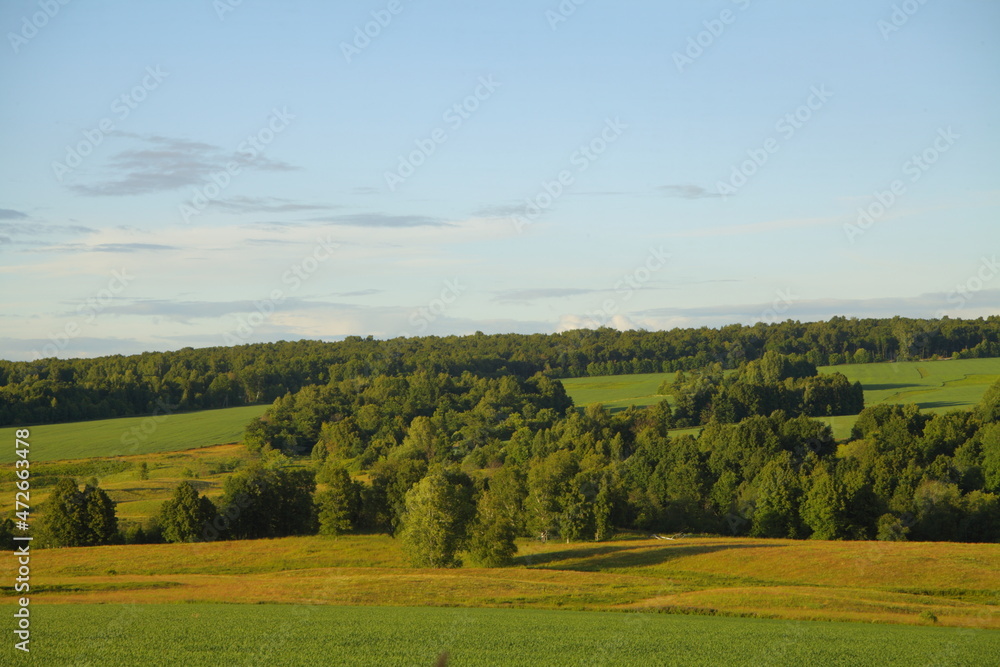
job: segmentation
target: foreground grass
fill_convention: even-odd
[[[658,611],[801,620],[832,620],[924,625],[932,614],[940,625],[1000,629],[1000,550],[989,544],[840,542],[712,538],[684,538],[679,540],[623,539],[605,543],[545,544],[524,541],[515,567],[497,569],[424,570],[408,568],[397,541],[384,535],[327,538],[316,536],[273,540],[41,550],[33,556],[32,600],[37,603],[205,603],[209,602],[356,605],[497,607],[550,609]],[[13,581],[13,565],[7,565],[6,580]]]
[[[100,420],[30,427],[31,461],[35,462],[144,454],[184,450],[219,444],[233,443],[241,440],[246,425],[254,418],[264,413],[268,406],[258,405],[177,414]],[[16,457],[13,445],[0,449],[0,463],[12,463]],[[0,442],[13,443],[16,428],[1,428]]]
[[[907,665],[918,664],[1000,665],[1000,632],[993,631],[701,617],[654,614],[584,613],[568,611],[317,606],[307,605],[192,605],[120,605],[36,606],[32,611],[32,660],[38,664],[147,665],[191,666],[233,664],[301,665],[434,665],[446,653],[450,665],[492,665],[521,666],[583,664],[616,665]],[[26,662],[7,641],[3,649],[6,665]]]

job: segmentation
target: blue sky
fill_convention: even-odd
[[[1000,5],[969,1],[797,3],[703,2],[514,1],[492,5],[404,0],[348,3],[185,0],[170,2],[6,2],[0,10],[0,70],[5,102],[0,107],[0,266],[4,303],[0,316],[0,358],[87,356],[285,339],[545,331],[600,326],[649,329],[844,316],[983,316],[1000,312],[998,239],[1000,129],[997,125]]]

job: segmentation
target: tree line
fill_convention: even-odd
[[[305,387],[361,377],[396,376],[420,372],[458,376],[467,371],[481,377],[515,376],[526,379],[538,373],[555,378],[704,369],[714,363],[732,370],[771,351],[785,355],[802,355],[815,366],[942,357],[1000,357],[1000,315],[982,319],[849,319],[840,317],[824,322],[802,323],[796,321],[663,331],[578,330],[555,334],[516,334],[378,339],[353,336],[337,342],[299,341],[110,356],[92,359],[44,359],[27,362],[0,361],[0,425],[27,425],[150,414],[158,410],[186,411],[270,402]]]

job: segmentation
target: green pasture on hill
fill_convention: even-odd
[[[264,413],[268,405],[256,405],[177,414],[134,417],[48,425],[30,427],[30,461],[47,461],[131,455],[183,450],[241,441],[247,422]],[[16,428],[2,428],[0,432],[0,442],[10,444],[0,449],[0,463],[9,463],[15,461],[14,444]]]
[[[928,412],[942,412],[958,409],[969,409],[978,403],[987,389],[1000,378],[1000,358],[951,360],[828,366],[819,368],[820,373],[842,372],[850,381],[860,381],[864,388],[866,406],[882,403],[915,404]],[[579,408],[599,402],[613,412],[625,409],[631,405],[642,407],[652,405],[664,399],[657,391],[663,381],[675,377],[674,373],[659,373],[562,379],[567,392]],[[855,419],[854,415],[819,418],[832,426],[836,439],[848,438]],[[679,433],[696,433],[697,429],[683,429]]]

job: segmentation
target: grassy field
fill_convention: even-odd
[[[436,665],[446,655],[447,665],[487,665],[524,666],[585,664],[598,665],[874,665],[1000,665],[1000,632],[949,628],[924,628],[848,623],[803,622],[645,614],[528,610],[316,606],[307,604],[283,605],[124,605],[40,606],[32,608],[32,657],[37,664],[150,665],[394,665]],[[18,664],[10,640],[2,648],[6,664]]]
[[[176,451],[240,441],[245,427],[254,418],[264,413],[268,406],[260,405],[167,415],[136,417],[36,426],[30,428],[31,462],[64,460]],[[15,456],[13,446],[0,448],[0,464],[14,462]],[[0,442],[13,444],[15,428],[1,428]]]
[[[252,456],[242,445],[230,444],[205,447],[177,452],[165,452],[124,456],[116,459],[98,458],[64,461],[32,463],[33,484],[31,494],[32,504],[37,506],[46,500],[52,483],[61,476],[74,477],[82,481],[95,476],[117,505],[116,509],[118,518],[125,521],[140,521],[153,516],[182,480],[188,480],[202,493],[215,500],[222,494],[222,486],[225,476]],[[7,467],[0,482],[0,516],[13,509],[15,491],[13,470]],[[148,480],[140,479],[140,465],[143,461],[148,465]]]
[[[935,412],[969,408],[978,403],[987,389],[1000,378],[1000,358],[986,359],[950,360],[885,364],[847,365],[821,368],[820,372],[840,372],[852,381],[860,381],[864,387],[866,404],[870,405],[879,403],[916,404],[923,410]]]
[[[876,364],[828,366],[819,368],[820,373],[840,372],[853,381],[860,381],[864,387],[866,406],[881,403],[916,404],[923,410],[934,412],[971,408],[978,403],[987,389],[1000,378],[1000,359],[970,359]],[[600,402],[612,411],[624,410],[630,405],[649,406],[665,398],[655,392],[665,379],[673,379],[675,374],[661,373],[562,379],[567,392],[579,407]],[[833,427],[834,437],[840,440],[847,438],[855,421],[854,415],[819,418]],[[699,429],[684,429],[678,433],[696,433]]]
[[[426,570],[408,568],[397,541],[381,534],[329,538],[317,536],[263,540],[164,545],[142,545],[42,550],[33,555],[32,601],[39,604],[263,602],[377,606],[437,606],[560,609],[583,611],[651,611],[796,620],[856,621],[927,625],[930,613],[941,626],[1000,629],[1000,550],[989,544],[837,542],[717,538],[687,538],[671,541],[633,537],[603,543],[545,544],[524,540],[514,567],[489,570],[473,568]],[[15,562],[9,558],[4,567],[4,581],[13,581]],[[9,585],[3,589],[4,596],[13,596]]]

